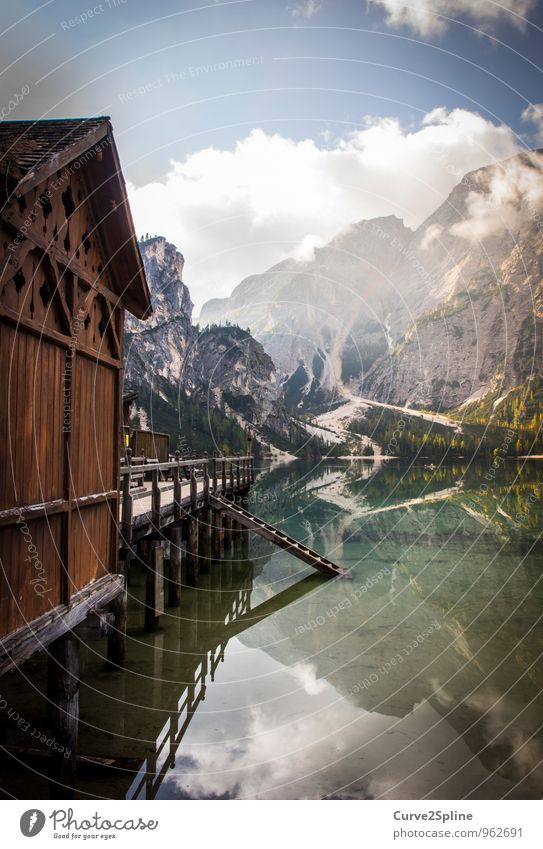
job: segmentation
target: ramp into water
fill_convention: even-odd
[[[268,523],[258,518],[249,512],[224,498],[214,495],[210,495],[209,500],[210,507],[223,511],[241,525],[288,552],[325,575],[338,577],[349,578],[349,572],[332,561],[316,552]]]

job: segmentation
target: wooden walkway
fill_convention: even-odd
[[[121,547],[148,536],[197,514],[201,510],[215,513],[221,519],[213,521],[208,514],[207,520],[210,525],[222,525],[222,517],[226,516],[233,521],[235,528],[250,530],[324,574],[333,577],[349,577],[349,573],[337,564],[236,504],[236,495],[247,493],[254,478],[252,456],[227,458],[214,456],[185,461],[176,458],[174,462],[145,465],[129,465],[121,471],[123,481]],[[134,478],[143,484],[137,491],[132,493],[132,482]],[[144,476],[151,476],[150,487],[144,485]],[[168,480],[160,480],[161,476]]]

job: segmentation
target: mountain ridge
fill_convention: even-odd
[[[539,338],[543,316],[541,282],[543,267],[543,150],[528,151],[467,173],[432,214],[413,231],[394,215],[359,221],[341,231],[326,245],[315,248],[309,260],[285,259],[265,272],[241,280],[229,298],[205,303],[199,320],[226,321],[243,314],[256,337],[272,357],[290,402],[304,408],[318,405],[349,392],[396,404],[413,402],[439,410],[455,408],[494,391],[498,384],[506,392],[534,376],[543,377]]]

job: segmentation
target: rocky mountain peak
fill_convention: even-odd
[[[154,237],[140,241],[140,248],[153,303],[153,317],[145,323],[126,317],[126,343],[125,384],[140,391],[142,408],[155,428],[172,431],[178,427],[182,430],[187,424],[179,421],[180,409],[187,403],[203,409],[212,409],[242,425],[249,423],[257,430],[271,431],[285,438],[289,433],[289,418],[283,402],[283,393],[276,376],[274,363],[261,346],[249,333],[234,324],[209,326],[201,332],[191,323],[193,307],[187,285],[183,282],[184,258],[177,248],[162,237]]]
[[[139,322],[129,321],[129,329],[132,333],[141,330],[148,330],[174,318],[180,318],[190,323],[192,319],[193,306],[188,288],[183,281],[183,274],[185,261],[183,256],[174,245],[168,242],[160,235],[140,241],[139,246],[151,292],[153,311],[151,318],[143,326]]]

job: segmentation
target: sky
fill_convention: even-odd
[[[543,90],[540,64],[543,53],[543,0],[274,0],[160,0],[154,3],[137,0],[19,0],[3,10],[0,32],[0,108],[3,120],[107,114],[111,116],[138,234],[162,234],[185,255],[185,277],[197,310],[206,299],[227,296],[245,276],[263,271],[287,256],[310,257],[313,249],[355,221],[394,213],[414,229],[441,203],[465,172],[543,144]]]

